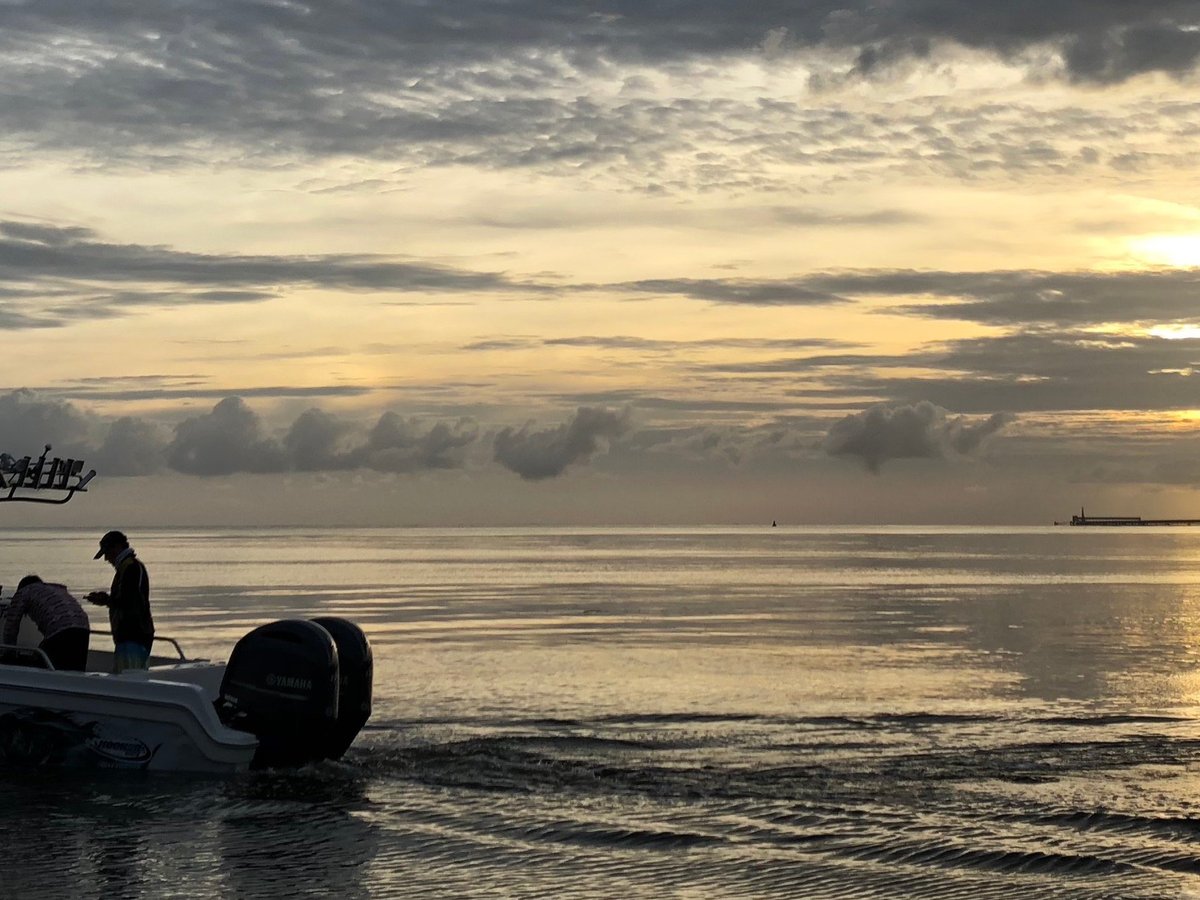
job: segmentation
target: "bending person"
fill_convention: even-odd
[[[0,639],[4,644],[15,644],[18,638],[22,616],[28,616],[44,635],[39,647],[50,660],[55,669],[77,671],[86,670],[90,631],[88,616],[78,601],[64,585],[44,582],[38,575],[30,574],[21,579],[4,616],[2,633]]]
[[[116,571],[109,591],[95,591],[88,594],[85,599],[95,604],[108,607],[110,625],[114,643],[114,671],[118,673],[130,669],[146,669],[154,636],[154,625],[150,609],[150,583],[146,568],[137,558],[125,535],[119,531],[109,531],[100,540],[94,559],[105,558]]]

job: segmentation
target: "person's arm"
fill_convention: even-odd
[[[0,633],[0,642],[7,644],[15,644],[19,635],[21,619],[25,612],[26,604],[26,594],[22,591],[18,591],[13,597],[4,614],[2,635]]]
[[[84,599],[94,604],[104,606],[108,606],[111,599],[107,591],[100,590],[91,592],[86,595]]]

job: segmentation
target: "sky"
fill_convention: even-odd
[[[663,2],[652,0],[349,0],[310,2],[0,0],[0,451],[81,457],[100,474],[67,506],[0,505],[0,526],[57,523],[119,527],[191,525],[1048,524],[1079,512],[1200,518],[1200,4],[1170,0],[795,0]]]

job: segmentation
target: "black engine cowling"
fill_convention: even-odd
[[[291,619],[265,624],[246,634],[235,646],[226,667],[216,707],[225,725],[254,734],[260,741],[253,763],[256,767],[298,765],[324,758],[338,722],[340,673],[337,646],[329,631],[315,622]]]
[[[373,680],[373,658],[370,643],[361,629],[346,619],[335,617],[319,617],[311,620],[326,629],[334,639],[339,659],[339,692],[337,721],[329,734],[324,756],[330,759],[340,759],[371,715]]]
[[[340,759],[372,713],[373,658],[369,642],[359,626],[339,617],[323,617],[311,620],[282,620],[258,627],[243,637],[235,646],[226,667],[216,708],[225,725],[254,734],[260,741],[253,763],[255,767],[291,766],[327,759]]]

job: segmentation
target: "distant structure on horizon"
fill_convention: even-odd
[[[1069,523],[1055,521],[1054,525],[1089,526],[1126,527],[1131,526],[1189,526],[1200,525],[1200,519],[1144,519],[1139,516],[1088,516],[1082,506],[1080,514],[1072,516]]]

